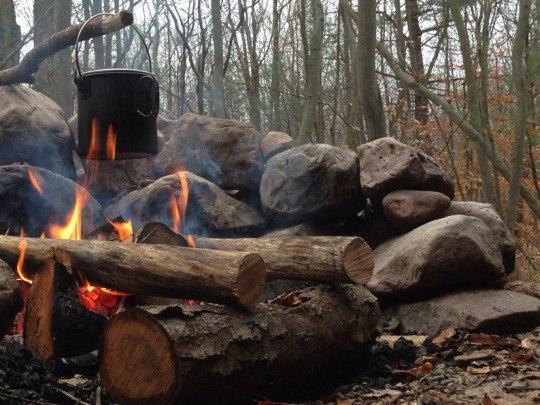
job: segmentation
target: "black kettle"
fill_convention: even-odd
[[[159,109],[159,85],[152,72],[152,64],[149,50],[140,31],[134,26],[135,31],[141,39],[148,55],[149,72],[139,70],[114,68],[95,70],[82,73],[78,57],[80,36],[88,23],[93,19],[111,13],[103,13],[92,16],[84,22],[78,34],[75,49],[76,74],[74,81],[77,88],[78,128],[78,138],[77,151],[79,155],[87,159],[100,160],[132,159],[146,157],[157,154],[158,146],[156,119]]]

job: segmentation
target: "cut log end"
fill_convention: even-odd
[[[54,346],[52,329],[54,302],[54,261],[48,261],[43,270],[35,275],[33,279],[33,284],[26,305],[24,320],[24,324],[23,337],[25,345],[32,353],[36,357],[48,362],[54,360]]]
[[[134,18],[132,13],[124,10],[123,10],[118,13],[118,15],[120,20],[124,26],[128,26],[132,24],[133,22],[133,18]]]
[[[266,277],[266,266],[264,261],[260,255],[253,253],[248,253],[240,260],[238,275],[236,282],[236,291],[240,301],[243,305],[249,308],[253,307],[256,303],[262,292]]]
[[[343,265],[347,274],[352,281],[358,284],[365,285],[370,279],[372,275],[374,266],[374,259],[372,251],[368,244],[362,238],[354,238],[345,248],[343,256]]]
[[[104,329],[100,349],[100,374],[102,383],[111,397],[121,403],[170,403],[178,388],[178,370],[173,345],[166,331],[151,315],[139,309],[133,309],[124,312],[112,318]]]

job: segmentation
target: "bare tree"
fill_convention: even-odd
[[[0,0],[0,65],[3,67],[11,67],[17,64],[20,56],[19,43],[21,39],[21,31],[19,26],[16,21],[14,5],[13,0]]]

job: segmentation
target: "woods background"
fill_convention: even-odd
[[[262,131],[283,130],[302,143],[323,142],[355,149],[359,144],[387,135],[418,147],[434,157],[452,174],[458,198],[492,203],[517,236],[518,277],[540,279],[539,244],[540,189],[538,179],[538,119],[540,111],[540,0],[205,0],[0,0],[0,69],[12,66],[36,43],[67,26],[101,12],[131,10],[149,45],[161,91],[161,115],[173,119],[188,111],[248,121]],[[147,67],[145,51],[132,28],[92,41],[82,46],[81,59],[86,69],[109,67]],[[71,50],[65,50],[48,59],[40,68],[33,86],[59,103],[68,119],[74,111],[73,63]]]

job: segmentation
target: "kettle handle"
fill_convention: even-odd
[[[76,68],[78,76],[75,80],[82,80],[82,73],[79,61],[79,50],[80,36],[84,29],[90,21],[98,17],[107,16],[112,16],[116,14],[110,13],[100,13],[92,16],[84,22],[79,31],[76,39],[75,48],[75,60]],[[132,26],[133,28],[138,35],[142,42],[146,51],[148,58],[149,67],[149,71],[152,72],[152,64],[151,55],[148,47],[142,34],[138,28],[133,23]]]

